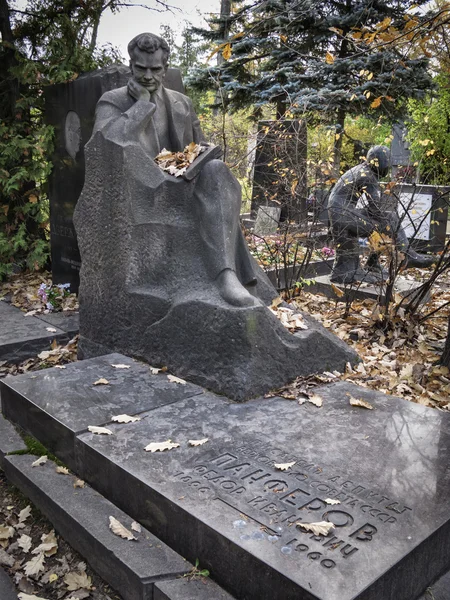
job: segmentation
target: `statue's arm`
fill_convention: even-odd
[[[150,121],[152,116],[156,109],[155,104],[145,99],[137,99],[128,110],[124,111],[116,104],[112,98],[102,97],[98,103],[96,109],[96,116],[94,132],[101,130],[105,133],[123,136],[123,139],[129,141],[137,140],[139,135],[146,127]]]

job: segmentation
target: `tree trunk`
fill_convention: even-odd
[[[220,16],[222,19],[230,17],[231,13],[231,0],[221,0]],[[222,43],[225,43],[229,36],[229,24],[227,20],[225,23],[221,25],[222,29],[221,34],[221,38]],[[219,82],[219,88],[216,93],[215,104],[218,105],[224,104],[223,103],[222,93],[220,87],[220,79]],[[220,66],[225,60],[222,54],[222,50],[217,53],[217,65]],[[212,111],[214,115],[217,116],[219,110],[220,109],[216,108]]]
[[[450,317],[448,327],[447,336],[445,344],[443,353],[440,360],[441,364],[449,368],[450,370]]]
[[[341,154],[345,120],[346,112],[344,108],[340,108],[338,112],[337,117],[335,131],[335,136],[333,154],[333,177],[338,179],[340,175],[340,170]]]

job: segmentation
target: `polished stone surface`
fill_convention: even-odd
[[[11,578],[4,569],[5,568],[0,567],[0,582],[1,600],[17,600],[17,591],[15,587]]]
[[[307,289],[309,293],[321,294],[338,302],[345,302],[357,299],[363,300],[368,299],[379,301],[383,303],[385,299],[385,286],[382,287],[374,285],[355,283],[351,284],[332,283],[329,275],[325,274],[318,277],[314,277]],[[416,281],[408,280],[402,277],[398,277],[395,286],[395,293],[404,296],[413,295],[415,291],[420,288],[421,283]],[[344,295],[340,296],[335,292],[336,288],[340,289]],[[428,301],[429,296],[422,301],[424,302]]]
[[[208,578],[195,579],[184,578],[170,581],[157,582],[154,587],[154,593],[153,600],[235,600],[228,593],[223,590]]]
[[[239,405],[211,395],[197,396],[152,411],[142,421],[125,425],[109,424],[115,435],[100,437],[86,432],[76,440],[77,467],[79,474],[190,561],[199,558],[202,567],[210,569],[218,583],[239,598],[263,600],[415,600],[450,564],[450,472],[448,467],[450,447],[450,415],[342,382],[316,389],[323,399],[323,408],[277,398],[255,400]],[[312,523],[326,520],[337,526],[327,537],[316,537],[295,526],[296,522]],[[146,453],[145,445],[170,439],[181,446],[166,452]],[[351,406],[348,394],[367,400],[374,406],[374,411]],[[204,446],[190,447],[187,440],[210,438]],[[277,470],[273,464],[296,462],[288,471]],[[326,504],[326,499],[340,500],[340,505]]]
[[[78,433],[86,430],[89,425],[100,426],[109,421],[111,417],[120,414],[136,414],[198,394],[202,394],[202,389],[191,384],[181,385],[169,382],[165,374],[153,375],[147,365],[118,354],[113,354],[89,360],[67,364],[62,368],[53,368],[13,377],[9,376],[0,383],[0,389],[3,414],[11,421],[18,424],[56,454],[69,465],[73,466],[73,450],[74,436]],[[101,378],[105,379],[110,383],[106,385],[92,385]],[[123,364],[130,367],[123,369],[115,369],[114,364]]]
[[[36,317],[51,326],[62,330],[66,332],[71,336],[75,336],[78,332],[79,328],[79,316],[78,312],[72,311],[60,311],[62,312],[48,313],[49,314],[36,315]]]
[[[49,332],[47,328],[51,326],[49,323],[32,316],[25,317],[25,313],[18,308],[0,300],[0,361],[6,361],[12,363],[17,363],[36,355],[43,350],[49,350],[51,342],[55,339],[60,343],[68,341],[70,336],[64,329],[51,325],[57,332]]]
[[[35,457],[24,455],[7,457],[5,461],[5,473],[9,481],[18,487],[50,521],[61,536],[88,561],[92,568],[127,600],[147,600],[152,597],[154,582],[163,579],[173,579],[190,571],[192,566],[148,531],[143,528],[140,533],[134,532],[137,541],[126,540],[114,534],[109,528],[109,517],[113,516],[130,531],[132,519],[87,485],[82,488],[74,488],[75,476],[58,474],[55,469],[56,465],[50,461],[35,469],[31,465]]]
[[[0,468],[2,467],[4,456],[12,452],[25,451],[27,450],[27,446],[12,424],[0,414]]]

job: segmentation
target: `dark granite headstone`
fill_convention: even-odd
[[[52,278],[54,283],[70,283],[72,292],[78,291],[81,260],[75,231],[72,220],[74,210],[84,184],[85,172],[84,146],[91,136],[95,118],[95,107],[103,92],[125,85],[130,75],[129,68],[124,65],[115,65],[107,68],[84,74],[73,82],[44,87],[46,122],[55,128],[55,146],[52,158],[53,168],[49,181]],[[169,68],[164,82],[168,88],[184,92],[180,70]]]
[[[450,188],[442,186],[431,186],[419,184],[415,185],[404,184],[394,187],[394,194],[399,199],[398,206],[399,215],[403,217],[402,224],[408,239],[414,238],[413,245],[416,249],[433,253],[442,251],[445,247],[448,216],[448,210],[450,202]]]
[[[282,218],[300,222],[306,217],[307,209],[307,174],[306,169],[307,147],[307,132],[305,122],[297,120],[282,120],[278,121],[262,121],[258,123],[257,145],[255,156],[251,210],[254,219],[260,206],[282,207]]]

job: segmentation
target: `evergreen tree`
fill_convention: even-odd
[[[404,0],[345,0],[341,1],[293,0],[258,0],[237,3],[229,22],[230,40],[222,40],[220,19],[213,22],[210,30],[202,32],[205,37],[219,44],[218,49],[228,58],[221,64],[196,73],[196,85],[203,86],[214,79],[224,87],[228,104],[232,109],[247,106],[254,106],[255,117],[259,116],[261,105],[275,102],[279,116],[288,109],[290,113],[305,116],[319,115],[336,127],[335,157],[338,163],[345,118],[347,114],[385,115],[392,119],[404,113],[407,98],[422,98],[431,85],[426,57],[409,58],[392,45],[372,47],[373,37],[403,22],[411,3]]]

